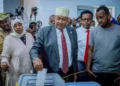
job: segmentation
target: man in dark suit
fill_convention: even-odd
[[[42,70],[43,67],[48,69],[48,73],[58,73],[61,77],[65,77],[67,75],[77,72],[77,36],[76,32],[73,28],[69,27],[67,27],[68,18],[69,12],[69,10],[65,8],[58,8],[56,9],[55,18],[55,25],[51,26],[48,26],[41,29],[40,30],[38,33],[38,35],[36,41],[33,46],[30,52],[31,58],[35,69],[38,70]],[[74,77],[68,78],[64,81],[73,81],[76,77],[75,75]],[[39,59],[39,57],[42,53],[43,57],[42,59]]]

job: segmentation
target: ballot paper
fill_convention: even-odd
[[[47,69],[42,69],[44,70],[38,71],[36,83],[36,86],[44,86],[45,81],[46,77]]]

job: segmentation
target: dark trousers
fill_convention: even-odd
[[[5,86],[6,78],[6,72],[1,69],[0,70],[0,86]]]
[[[63,79],[66,75],[67,76],[74,73],[73,71],[73,67],[69,67],[69,71],[65,74],[63,73],[62,69],[59,69],[58,73]],[[74,76],[74,75],[67,78],[64,79],[65,82],[74,82]]]
[[[77,82],[82,82],[91,81],[91,78],[87,72],[85,72],[77,74]],[[86,64],[84,62],[80,61],[77,62],[78,66],[78,72],[82,71],[86,69]]]
[[[114,82],[115,79],[118,78],[119,75],[116,73],[95,73],[97,77],[92,79],[94,80],[93,81],[99,82],[98,83],[102,86],[119,86],[119,84]]]

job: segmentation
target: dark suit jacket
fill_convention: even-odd
[[[38,35],[35,43],[34,43],[32,48],[30,52],[31,57],[32,61],[34,58],[38,58],[41,54],[43,54],[42,63],[43,61],[43,66],[48,69],[48,73],[49,72],[55,73],[58,72],[60,59],[59,55],[58,46],[57,39],[56,30],[55,26],[46,26],[48,27],[41,28],[39,32],[38,31]],[[72,61],[72,65],[74,72],[77,72],[77,49],[78,51],[77,46],[77,36],[76,32],[73,28],[69,27],[66,27],[68,34],[70,38],[71,43],[71,47],[72,53],[71,52]]]

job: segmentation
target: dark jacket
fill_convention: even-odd
[[[55,73],[57,73],[58,72],[60,59],[59,55],[58,46],[57,39],[56,30],[55,26],[46,26],[48,27],[41,28],[39,32],[38,31],[38,35],[35,43],[34,43],[32,48],[30,52],[31,57],[32,61],[34,58],[38,58],[42,53],[43,55],[42,59],[43,65],[44,67],[48,69],[48,72]],[[76,32],[73,28],[69,27],[66,27],[68,34],[70,38],[71,43],[71,47],[72,53],[71,52],[72,61],[72,65],[74,72],[77,72],[77,50],[78,52],[77,43],[77,36]]]

